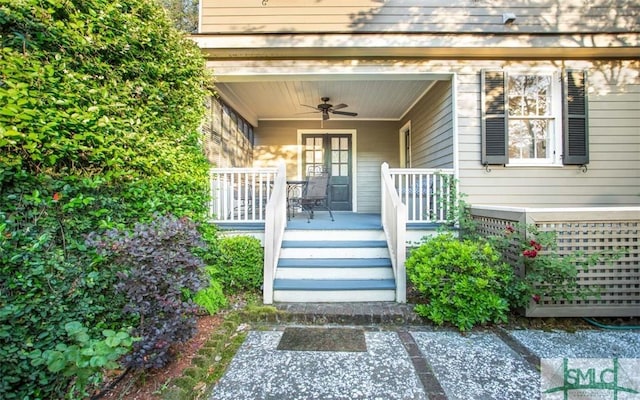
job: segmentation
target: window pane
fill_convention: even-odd
[[[332,164],[331,173],[332,176],[340,176],[340,169],[338,164]]]
[[[331,140],[331,147],[334,151],[335,150],[339,149],[339,138],[335,137],[332,137]]]
[[[340,176],[348,176],[348,166],[346,164],[342,164],[341,166],[340,164]]]
[[[348,151],[341,151],[340,154],[340,162],[343,163],[347,163],[348,161]]]
[[[550,144],[550,133],[549,129],[552,125],[549,120],[537,119],[530,119],[526,120],[516,119],[510,119],[508,128],[509,130],[509,159],[543,159],[552,157],[552,150]]]
[[[344,137],[340,138],[340,148],[344,150],[344,149],[348,149],[348,139],[347,137]]]
[[[508,82],[508,98],[509,116],[540,116],[551,115],[551,91],[552,79],[551,75],[509,75]]]

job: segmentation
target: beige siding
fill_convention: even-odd
[[[358,212],[380,213],[380,170],[382,162],[387,162],[391,167],[399,167],[399,138],[398,133],[401,126],[396,122],[370,122],[362,123],[362,127],[358,132],[358,164],[357,168],[358,178]]]
[[[392,166],[398,166],[399,151],[398,144],[398,132],[399,126],[397,122],[368,122],[356,121],[351,122],[331,121],[325,123],[325,127],[329,130],[342,129],[357,130],[355,143],[357,163],[356,177],[357,181],[357,212],[380,213],[380,167],[383,162],[387,162]],[[298,156],[297,135],[299,129],[320,129],[319,121],[262,121],[255,130],[254,167],[275,166],[279,161],[285,161],[287,165],[287,178],[298,178]]]
[[[556,0],[499,0],[495,1],[441,0],[426,2],[418,0],[389,0],[382,2],[378,0],[328,0],[318,1],[296,0],[270,0],[263,2],[259,0],[202,0],[200,33],[207,33],[360,32],[433,32],[445,33],[512,32],[512,27],[503,25],[502,14],[507,11],[517,15],[516,32],[543,32],[547,33],[568,32],[621,32],[638,29],[640,4],[636,0],[564,0],[560,2]]]
[[[587,68],[589,76],[589,94],[590,162],[585,173],[577,166],[547,167],[514,167],[490,166],[488,172],[480,164],[480,81],[479,70],[483,67],[510,67],[509,62],[476,62],[476,68],[461,68],[458,77],[458,98],[460,174],[461,191],[466,194],[469,203],[514,206],[557,207],[623,205],[640,205],[640,90],[639,65],[638,61],[589,63],[576,61],[564,63],[567,68]],[[555,66],[561,63],[548,62],[549,66]],[[527,63],[520,63],[517,68],[525,67]]]
[[[453,122],[451,86],[451,81],[438,81],[413,108],[402,121],[402,123],[411,122],[411,155],[413,168],[453,168]]]

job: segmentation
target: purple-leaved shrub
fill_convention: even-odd
[[[150,223],[137,223],[132,233],[112,229],[99,238],[91,238],[90,243],[97,247],[101,253],[122,267],[124,272],[119,272],[115,291],[125,294],[127,301],[123,311],[138,316],[138,325],[131,334],[142,339],[133,344],[133,352],[125,356],[124,361],[127,366],[140,369],[161,368],[171,360],[170,347],[174,344],[183,342],[194,336],[196,325],[195,317],[198,307],[185,293],[195,293],[206,285],[203,262],[193,251],[205,245],[195,223],[186,218],[176,218],[172,216],[156,216]]]

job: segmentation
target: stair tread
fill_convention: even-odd
[[[282,242],[282,248],[373,248],[386,247],[387,245],[386,241],[382,240],[362,240],[346,241],[342,240],[338,241],[306,241],[286,240]]]
[[[395,290],[395,280],[391,279],[352,280],[326,280],[288,279],[275,279],[273,288],[276,290],[300,290],[317,291],[340,290]]]
[[[391,267],[391,260],[388,258],[312,258],[281,258],[278,263],[278,268],[370,268]]]

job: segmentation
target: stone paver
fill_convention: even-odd
[[[640,391],[640,382],[634,375],[640,368],[640,331],[585,330],[574,333],[519,330],[510,331],[499,329],[466,333],[436,328],[427,324],[413,312],[410,306],[392,303],[316,304],[278,304],[280,312],[260,322],[271,324],[267,331],[252,331],[237,353],[224,376],[214,388],[209,400],[281,399],[286,400],[320,399],[485,400],[542,400],[562,399],[562,393],[542,394],[541,389],[565,384],[561,373],[552,383],[539,369],[542,361],[544,368],[548,359],[605,359],[608,367],[613,357],[626,360],[620,376],[628,386]],[[277,350],[284,328],[292,325],[301,328],[310,326],[341,327],[365,331],[366,352],[308,351]],[[630,394],[618,393],[619,400]]]
[[[413,332],[412,334],[421,350],[433,369],[435,376],[443,387],[448,399],[472,400],[491,399],[511,400],[516,399],[535,399],[539,397],[540,380],[539,375],[535,368],[492,333],[471,333],[463,335],[457,332]]]
[[[562,332],[548,332],[537,330],[519,330],[509,332],[512,336],[540,358],[610,358],[614,357],[623,358],[640,358],[640,331],[604,331],[600,330],[586,331],[579,331],[574,333]]]
[[[325,352],[303,351],[280,351],[276,349],[283,332],[274,331],[260,332],[252,330],[236,355],[227,372],[212,392],[210,400],[276,399],[289,400],[316,399],[339,399],[422,400],[426,398],[419,380],[414,371],[410,360],[395,332],[365,332],[368,352]]]

